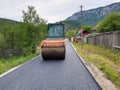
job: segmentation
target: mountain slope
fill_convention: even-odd
[[[12,20],[8,19],[0,18],[0,26],[2,26],[6,24],[11,24],[12,25],[19,24],[19,22]]]
[[[101,20],[107,15],[113,12],[120,12],[120,2],[116,3],[114,3],[110,5],[108,5],[104,7],[100,7],[95,9],[91,9],[89,10],[83,11],[82,19],[82,23],[85,25],[89,25],[93,26],[97,24],[97,22],[99,22]],[[75,28],[79,29],[80,27],[80,16],[81,18],[80,12],[76,12],[76,13],[66,19],[67,20],[62,21],[66,26],[67,24],[66,30],[75,29]],[[76,23],[76,25],[73,24]]]

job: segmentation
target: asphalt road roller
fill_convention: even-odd
[[[42,57],[44,60],[49,59],[65,59],[66,48],[66,44],[64,34],[64,25],[61,23],[56,23],[54,24],[48,24],[48,37],[44,40],[42,42],[40,46],[41,47],[41,51]]]

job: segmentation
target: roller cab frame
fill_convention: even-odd
[[[48,24],[48,37],[44,40],[42,42],[40,46],[41,48],[42,57],[44,60],[49,59],[65,59],[66,48],[66,44],[64,36],[64,25],[60,23],[55,23],[57,24]]]

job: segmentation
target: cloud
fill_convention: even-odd
[[[90,0],[92,1],[84,0],[0,0],[0,17],[7,18],[20,21],[22,20],[22,10],[27,10],[27,6],[30,5],[34,6],[37,11],[37,12],[41,17],[46,19],[50,22],[54,22],[62,20],[66,18],[76,12],[80,10],[80,7],[79,7],[82,3],[83,7],[83,10],[86,10],[99,7],[102,6],[104,6],[115,2],[119,2],[119,0]]]

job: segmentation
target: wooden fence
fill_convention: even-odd
[[[115,31],[117,32],[113,32],[98,34],[94,34],[90,35],[87,37],[86,38],[86,43],[96,45],[102,46],[108,48],[115,48],[120,49],[120,31]]]

